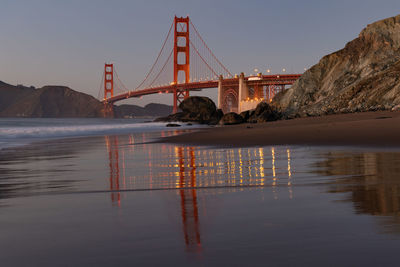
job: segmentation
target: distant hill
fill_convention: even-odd
[[[102,103],[92,96],[76,91],[64,86],[45,86],[41,88],[28,87],[20,85],[15,86],[0,81],[0,117],[40,117],[55,118],[78,117],[103,117],[103,111],[104,107]],[[125,117],[166,116],[172,112],[172,107],[167,105],[159,104],[149,104],[144,107],[133,105],[128,105],[114,106],[114,111],[115,117],[121,118]]]
[[[0,117],[79,117],[103,117],[103,106],[100,101],[87,94],[81,93],[64,86],[47,86],[37,89],[31,87],[15,86],[0,82]]]
[[[35,89],[33,88],[21,86],[13,86],[0,81],[0,114],[4,111],[19,99],[24,98],[34,92]]]
[[[166,116],[172,113],[173,107],[168,105],[162,104],[151,103],[143,107],[142,107],[135,105],[125,105],[115,106],[115,117],[123,118],[124,117],[155,117]]]

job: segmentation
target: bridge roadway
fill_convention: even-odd
[[[126,99],[134,97],[139,97],[147,95],[155,94],[172,93],[176,90],[179,91],[183,91],[187,90],[192,91],[198,91],[203,89],[216,88],[218,87],[218,80],[213,80],[209,81],[202,81],[170,85],[144,89],[140,90],[134,90],[113,96],[103,100],[103,103],[112,103]],[[244,78],[249,86],[257,84],[258,86],[275,85],[290,85],[302,75],[298,74],[279,74],[277,75],[272,75],[250,76]],[[235,78],[222,79],[224,85],[238,86],[239,82],[239,77]]]

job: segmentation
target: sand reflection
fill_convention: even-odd
[[[114,191],[124,189],[160,189],[187,188],[232,187],[233,189],[248,186],[258,186],[287,187],[290,197],[293,197],[293,169],[292,165],[291,149],[261,148],[210,149],[197,147],[189,147],[159,144],[155,145],[143,144],[148,139],[144,133],[139,136],[106,136],[105,140],[109,161],[109,190]],[[123,188],[120,187],[121,181],[121,175],[123,175]],[[163,132],[161,136],[166,136],[169,132]]]
[[[338,176],[340,178],[330,179],[328,183],[329,187],[329,192],[336,193],[349,193],[347,200],[352,202],[357,213],[379,216],[379,222],[383,227],[383,232],[400,233],[400,154],[387,152],[383,153],[378,152],[358,153],[334,152],[325,154],[325,160],[317,164],[318,173],[330,176]]]
[[[224,188],[225,192],[232,192],[241,190],[245,187],[272,187],[275,200],[279,197],[279,188],[283,186],[288,188],[286,196],[293,199],[291,153],[290,149],[260,148],[218,149],[206,149],[202,148],[167,145],[163,144],[157,145],[142,144],[149,138],[144,134],[133,136],[106,136],[105,140],[109,162],[109,187],[112,203],[121,207],[121,199],[125,189],[132,190],[139,189],[150,190],[154,189],[177,190],[177,204],[181,218],[183,237],[187,251],[193,252],[201,252],[201,215],[199,211],[202,202],[199,198],[198,191],[204,192],[211,188]],[[162,137],[176,133],[170,132],[161,132]],[[206,207],[201,207],[202,212],[206,212]],[[205,197],[206,193],[200,196]],[[218,190],[213,192],[218,194]]]

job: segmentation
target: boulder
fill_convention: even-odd
[[[205,97],[191,96],[193,97],[189,97],[182,102],[179,106],[179,107],[183,112],[188,113],[210,114],[214,113],[217,109],[216,106],[212,100],[206,97]]]
[[[270,121],[274,121],[278,120],[282,118],[281,114],[277,109],[266,102],[262,102],[260,103],[259,103],[254,111],[250,111],[249,114],[248,122],[253,123],[260,123]]]
[[[178,107],[183,111],[165,117],[156,119],[155,121],[164,121],[168,122],[175,121],[190,122],[194,122],[202,124],[208,124],[213,125],[217,124],[223,115],[222,111],[217,109],[213,101],[206,97],[202,97],[195,96],[185,99]]]
[[[166,123],[166,127],[181,127],[181,125],[172,123],[168,123],[167,125]]]
[[[243,119],[246,123],[247,122],[250,116],[250,111],[244,111],[239,114]]]
[[[224,115],[223,116],[219,122],[220,125],[229,125],[240,124],[244,122],[246,122],[245,121],[242,116],[238,115],[237,113],[231,112]]]
[[[400,111],[400,104],[395,106],[392,108],[392,111]]]

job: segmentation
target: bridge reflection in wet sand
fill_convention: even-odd
[[[220,187],[232,192],[243,189],[243,187],[258,187],[271,186],[274,198],[278,198],[278,186],[284,186],[288,188],[286,197],[293,198],[291,156],[290,149],[279,150],[280,156],[279,164],[277,161],[277,149],[254,148],[215,150],[169,145],[160,145],[161,150],[169,156],[159,159],[157,152],[152,150],[158,146],[142,144],[147,138],[146,134],[128,136],[127,142],[130,146],[120,146],[119,138],[127,137],[106,136],[105,141],[109,159],[109,185],[112,203],[121,206],[121,194],[126,190],[145,189],[152,190],[177,190],[184,239],[187,250],[193,252],[201,252],[201,244],[200,221],[198,190],[207,190]],[[125,177],[125,169],[129,164],[129,153],[144,153],[145,170],[143,175]],[[175,132],[162,132],[162,136],[171,135]],[[135,142],[141,143],[141,146],[135,146]],[[287,160],[283,165],[282,156]]]
[[[395,265],[399,260],[396,249],[400,243],[400,184],[399,173],[400,153],[396,151],[380,151],[365,149],[292,147],[236,148],[216,148],[188,147],[160,144],[143,144],[144,140],[175,134],[168,131],[143,134],[139,132],[129,135],[55,140],[45,144],[41,143],[0,153],[2,182],[0,198],[2,217],[1,261],[5,266],[30,265],[33,258],[39,266],[55,266],[62,260],[67,265],[137,265],[150,264],[187,265],[191,263],[211,265],[217,261],[229,265],[259,265],[267,262],[273,265],[309,265],[310,261],[323,266],[327,261],[337,265]]]

